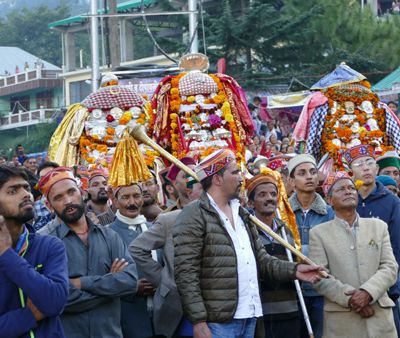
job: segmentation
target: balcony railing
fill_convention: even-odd
[[[36,124],[40,123],[49,122],[53,121],[57,115],[58,110],[54,109],[37,109],[29,111],[17,113],[11,113],[4,115],[0,117],[0,130],[4,130],[27,126]]]
[[[38,68],[33,70],[28,70],[24,72],[11,75],[0,79],[0,88],[1,88],[18,84],[33,80],[44,79],[57,79],[59,74],[63,71],[59,70],[51,70]]]

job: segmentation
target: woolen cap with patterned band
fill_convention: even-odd
[[[47,197],[53,185],[58,182],[64,180],[71,180],[73,181],[79,186],[78,180],[74,175],[71,169],[67,167],[58,167],[53,169],[40,178],[38,185],[39,190]]]
[[[261,184],[271,183],[271,184],[275,185],[275,186],[278,192],[278,185],[274,177],[268,174],[262,174],[262,173],[256,175],[250,179],[246,181],[247,196],[250,196],[253,191]]]
[[[351,178],[347,172],[343,171],[339,171],[337,172],[333,172],[335,173],[330,172],[322,185],[322,189],[325,195],[326,196],[327,196],[335,183],[342,179],[350,179],[351,181]]]
[[[371,145],[367,144],[363,144],[351,148],[346,150],[343,154],[342,157],[344,161],[345,162],[350,166],[352,162],[358,158],[363,157],[369,157],[374,158],[374,147]]]
[[[201,181],[208,177],[213,175],[222,169],[232,161],[236,161],[236,157],[232,151],[228,149],[221,149],[214,152],[205,158],[196,166],[195,171],[198,176],[200,181]]]
[[[109,174],[108,176],[108,172],[104,169],[100,168],[102,169],[97,169],[89,171],[89,179],[88,177],[89,182],[96,177],[101,176],[105,178],[107,181]]]
[[[310,163],[314,165],[316,168],[317,164],[315,159],[312,155],[308,154],[299,154],[290,160],[287,165],[289,176],[297,166],[304,163]]]
[[[172,182],[175,181],[176,178],[180,170],[181,170],[177,165],[173,164],[172,164],[166,176],[167,179]],[[196,165],[196,162],[194,158],[190,157],[184,157],[180,159],[181,162],[186,165]]]

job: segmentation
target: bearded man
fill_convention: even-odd
[[[67,304],[61,318],[67,337],[71,338],[90,337],[103,338],[114,337],[123,338],[120,323],[120,297],[127,295],[133,295],[137,288],[137,277],[136,266],[129,253],[125,244],[118,234],[111,229],[94,224],[85,214],[85,208],[82,195],[72,171],[65,167],[59,167],[50,171],[40,179],[38,184],[41,191],[46,196],[48,207],[61,219],[61,224],[50,230],[50,234],[63,240],[68,256],[69,284],[69,294]]]
[[[99,221],[99,224],[104,226],[113,222],[115,218],[115,214],[114,213],[108,204],[109,197],[107,192],[108,184],[107,176],[101,171],[92,172],[89,178],[88,193],[87,210],[94,213]]]
[[[29,232],[25,223],[34,217],[33,199],[25,172],[20,169],[3,166],[0,170],[0,216],[0,258],[0,336],[9,338],[24,337],[65,337],[59,316],[63,309],[67,299],[68,291],[67,258],[64,246],[60,240],[54,237],[42,236]]]

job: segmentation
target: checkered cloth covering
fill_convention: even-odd
[[[310,131],[309,129],[306,145],[306,152],[313,155],[318,161],[321,158],[322,136],[323,127],[325,122],[325,118],[328,112],[328,103],[327,103],[315,109],[312,115],[310,125]]]
[[[52,216],[51,212],[47,209],[43,200],[42,198],[34,203],[35,215],[34,224],[33,222],[33,227],[36,231],[43,227],[52,220]]]
[[[211,77],[206,74],[199,72],[190,72],[182,77],[179,81],[179,91],[181,96],[188,96],[193,95],[204,94],[217,93],[218,89],[217,85]]]
[[[141,107],[145,102],[143,98],[138,94],[134,91],[130,89],[126,86],[117,85],[115,86],[110,86],[102,88],[91,94],[82,102],[82,105],[89,109],[103,109],[107,110],[116,107],[123,108],[121,109],[137,106]]]
[[[386,113],[386,133],[388,137],[389,144],[393,146],[397,151],[400,151],[400,127],[397,121],[394,116],[390,113],[388,108],[387,108],[386,104],[379,102],[378,104],[378,108],[384,108]]]

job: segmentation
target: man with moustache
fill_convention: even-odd
[[[143,193],[143,205],[141,209],[141,212],[148,222],[154,222],[158,215],[163,212],[158,203],[158,199],[159,187],[156,181],[154,174],[152,174],[152,177],[141,184],[142,189]]]
[[[108,182],[106,174],[100,170],[95,171],[91,172],[89,177],[88,192],[87,211],[94,213],[99,221],[99,224],[104,226],[111,223],[115,220],[115,215],[108,204],[109,197],[107,192],[108,186]]]
[[[137,184],[119,187],[113,189],[113,196],[112,200],[113,204],[117,209],[116,214],[116,220],[108,226],[119,234],[127,246],[142,233],[145,233],[151,225],[141,213],[141,209],[143,205],[143,197],[141,185]],[[151,296],[154,294],[155,290],[152,284],[142,276],[141,270],[138,268],[138,289],[136,295],[132,295],[121,299],[121,325],[124,338],[147,338],[152,336],[153,332],[151,320],[152,312],[152,300]],[[151,258],[157,260],[157,254],[154,250]]]
[[[186,178],[186,173],[180,169],[176,164],[172,164],[165,177],[169,180],[177,193],[178,197],[175,203],[171,206],[167,208],[164,212],[167,212],[179,209],[181,209],[190,202],[187,195]],[[183,157],[180,161],[191,169],[195,168],[196,162],[192,157]]]
[[[284,283],[280,283],[275,281],[262,281],[260,285],[265,337],[284,338],[290,337],[295,338],[300,336],[300,319],[297,302],[297,297],[294,283],[292,281]],[[289,243],[294,246],[294,239],[291,231],[282,220],[274,217],[278,204],[279,194],[278,183],[272,175],[262,173],[255,176],[246,182],[247,193],[249,201],[248,206],[253,209],[255,216],[280,236],[282,235],[281,230],[285,230]],[[287,256],[285,247],[273,239],[269,234],[258,228],[258,232],[263,245],[268,254],[283,260],[287,260]]]
[[[280,260],[267,254],[258,236],[256,226],[250,221],[248,212],[240,206],[238,198],[243,180],[234,155],[229,149],[220,149],[202,160],[195,170],[201,182],[204,192],[198,200],[187,205],[178,216],[173,231],[175,250],[175,278],[185,315],[192,324],[195,338],[228,337],[253,338],[257,319],[262,313],[258,278],[282,281],[288,281],[296,278],[313,282],[319,280],[319,267],[293,263]]]
[[[64,246],[60,240],[56,238],[29,233],[25,225],[27,221],[33,218],[34,212],[32,197],[26,174],[20,169],[4,166],[0,168],[0,216],[0,258],[0,337],[14,338],[21,337],[65,337],[59,316],[62,311],[67,300],[68,292],[68,281],[67,258]]]
[[[358,196],[356,188],[353,182],[345,171],[329,175],[323,187],[329,202],[333,207],[336,215],[334,220],[322,224],[312,229],[310,233],[310,257],[313,261],[327,269],[331,276],[315,284],[317,291],[325,297],[324,316],[324,337],[328,338],[345,337],[375,337],[396,338],[397,336],[391,309],[394,305],[393,301],[387,296],[387,289],[396,282],[398,267],[391,246],[386,223],[376,218],[361,218],[357,212]]]
[[[65,167],[59,167],[50,171],[40,179],[38,184],[41,191],[46,197],[49,208],[54,211],[62,222],[54,228],[50,230],[50,234],[59,238],[63,241],[68,255],[69,293],[67,304],[61,318],[67,338],[105,337],[123,338],[120,323],[120,297],[127,295],[133,295],[137,288],[137,274],[135,264],[130,256],[126,246],[118,234],[111,229],[94,224],[90,219],[85,216],[85,209],[82,195],[72,171]]]
[[[302,253],[308,257],[309,233],[312,228],[330,220],[334,219],[334,213],[332,209],[316,191],[319,182],[317,165],[314,157],[308,154],[300,154],[291,159],[288,163],[288,171],[290,184],[295,187],[295,192],[289,199],[291,207],[295,215],[301,241],[301,247]],[[316,292],[309,283],[302,283],[301,287],[312,327],[316,338],[321,338],[323,333],[323,297]],[[301,320],[301,338],[309,337],[308,331],[304,320]]]
[[[350,168],[354,180],[361,180],[363,184],[358,191],[358,199],[357,212],[361,217],[368,218],[379,218],[387,224],[392,248],[395,257],[398,264],[400,264],[400,202],[399,198],[395,196],[378,181],[376,179],[379,168],[374,158],[374,148],[370,145],[360,145],[347,150],[343,155],[344,160]],[[389,295],[396,305],[393,311],[397,331],[400,336],[400,323],[398,299],[400,295],[400,291],[399,280],[397,283],[390,288]]]

